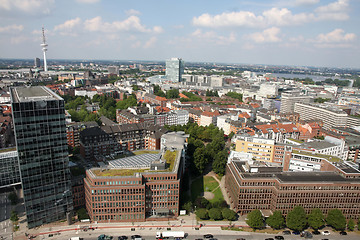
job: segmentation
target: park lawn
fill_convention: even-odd
[[[191,197],[192,201],[195,201],[197,197],[201,195],[201,193],[205,191],[212,192],[215,194],[214,198],[210,200],[210,202],[214,202],[224,200],[222,193],[220,188],[218,188],[219,184],[218,183],[213,177],[209,176],[198,177],[195,181],[192,182],[191,187]]]
[[[213,193],[214,193],[214,198],[210,200],[208,200],[212,203],[219,201],[223,201],[224,199],[222,192],[220,188],[221,187],[217,188]]]

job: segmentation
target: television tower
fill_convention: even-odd
[[[44,27],[42,27],[42,43],[41,45],[44,57],[44,71],[46,72],[48,71],[47,66],[46,53],[48,44],[46,44],[45,34],[44,29]]]

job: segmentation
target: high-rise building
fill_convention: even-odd
[[[40,86],[35,87],[23,87],[11,88],[11,99],[16,142],[18,153],[19,166],[24,198],[25,211],[29,228],[33,228],[41,225],[66,218],[70,219],[70,213],[73,209],[71,190],[70,172],[68,166],[68,156],[65,120],[64,100],[46,87]]]
[[[41,63],[40,64],[40,59],[39,58],[35,58],[34,61],[34,66],[35,68],[39,68]]]
[[[0,156],[0,188],[8,187],[21,184],[20,183],[20,175],[18,161],[18,156],[17,152],[15,148],[9,148],[7,149],[1,149]]]
[[[280,114],[281,113],[290,113],[294,112],[294,109],[295,103],[310,103],[311,98],[310,96],[302,95],[297,91],[292,91],[294,92],[282,93],[281,98]]]
[[[184,61],[180,58],[172,58],[168,60],[166,60],[166,76],[167,80],[175,82],[180,82],[182,79],[182,75],[184,72]]]

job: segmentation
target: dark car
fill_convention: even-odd
[[[282,232],[284,233],[282,234],[287,235],[291,235],[291,232],[288,230],[286,230]]]
[[[267,238],[264,240],[275,240],[272,238]]]
[[[202,237],[207,238],[213,238],[213,235],[211,234],[206,234]]]
[[[140,238],[142,237],[139,235],[133,235],[132,234],[131,239]]]
[[[347,232],[343,231],[342,232],[341,230],[340,235],[347,235]]]
[[[298,231],[293,231],[292,234],[295,235],[299,235],[302,234]]]
[[[247,240],[244,238],[238,238],[235,240]]]
[[[126,236],[120,236],[119,235],[118,240],[127,240],[129,238]]]
[[[278,240],[284,240],[284,237],[282,236],[275,236],[274,238]]]
[[[320,235],[321,234],[320,231],[316,230],[312,231],[312,234],[315,235]]]

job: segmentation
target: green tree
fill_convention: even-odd
[[[85,208],[80,208],[82,209],[77,210],[77,215],[79,220],[88,219],[89,219],[89,216]]]
[[[349,231],[354,231],[355,227],[355,221],[352,219],[351,219],[348,221],[347,228]]]
[[[304,208],[301,206],[295,206],[292,211],[289,212],[286,219],[286,223],[287,227],[293,230],[297,231],[301,231],[304,229],[305,229],[307,222],[306,214]]]
[[[179,90],[177,89],[170,89],[172,90],[168,90],[166,93],[166,98],[169,99],[179,98]]]
[[[194,153],[194,163],[196,167],[197,170],[202,174],[204,170],[207,163],[207,160],[205,156],[205,148],[197,148]]]
[[[219,152],[215,155],[214,160],[212,165],[213,171],[221,176],[222,176],[225,174],[225,170],[228,156],[228,154],[227,150],[224,150]]]
[[[16,193],[14,192],[12,192],[8,194],[8,199],[10,200],[11,204],[12,205],[16,205],[18,202],[18,197]]]
[[[344,216],[341,211],[342,210],[336,209],[332,209],[330,210],[329,211],[326,220],[327,224],[331,226],[336,230],[345,230],[346,226],[346,220]]]
[[[223,218],[228,220],[231,221],[235,221],[237,218],[237,213],[234,211],[228,208],[223,208],[222,210],[222,214]]]
[[[247,215],[247,219],[246,222],[251,228],[255,229],[259,229],[264,227],[264,219],[260,210],[257,209],[252,211]]]
[[[183,209],[187,211],[188,214],[193,211],[193,205],[191,201],[186,202],[183,206]]]
[[[285,225],[285,221],[284,217],[281,212],[282,211],[275,211],[271,216],[266,219],[266,223],[271,227],[274,229],[280,229],[284,227]]]
[[[239,93],[233,92],[229,92],[225,95],[232,98],[237,99],[241,102],[242,102],[242,99],[243,95]]]
[[[315,230],[317,230],[322,226],[323,226],[325,222],[324,221],[324,216],[321,210],[317,208],[315,210],[314,208],[308,216],[308,225]]]
[[[10,220],[13,222],[17,222],[19,220],[18,215],[16,211],[12,211],[11,213]]]
[[[140,89],[138,85],[132,85],[133,92],[134,91],[138,91]]]
[[[222,220],[223,218],[222,212],[221,209],[217,208],[211,208],[208,212],[210,219],[217,220]]]
[[[195,213],[197,217],[199,217],[201,219],[205,220],[209,219],[209,217],[207,209],[203,208],[198,208],[200,209],[197,209]]]

